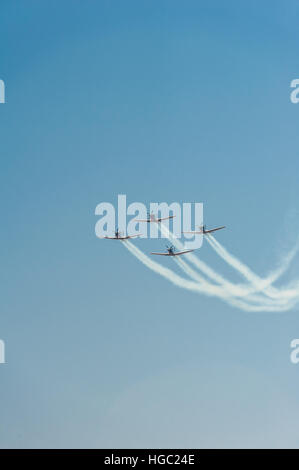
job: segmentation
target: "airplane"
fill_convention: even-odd
[[[173,245],[169,246],[166,245],[167,251],[166,253],[152,252],[150,253],[153,255],[170,256],[178,256],[194,251],[194,249],[182,251],[180,252],[176,252],[176,250],[174,246]]]
[[[201,225],[203,226],[199,226],[199,231],[193,231],[183,232],[181,233],[196,234],[207,234],[212,233],[219,230],[226,228],[225,226],[222,226],[207,230],[206,227],[206,225]]]
[[[109,236],[101,237],[105,239],[122,240],[120,241],[125,240],[137,237],[141,236],[140,235],[124,236],[122,236],[120,231],[117,229],[115,232],[115,236],[113,237],[107,237]]]
[[[163,218],[156,218],[152,211],[150,214],[149,210],[147,214],[147,219],[136,219],[137,222],[144,222],[149,223],[156,222],[158,223],[164,220],[166,220],[171,219],[175,217],[174,215],[172,216],[167,217]]]

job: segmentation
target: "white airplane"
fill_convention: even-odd
[[[199,231],[189,231],[183,232],[181,233],[196,234],[207,234],[212,233],[219,230],[226,228],[225,226],[222,226],[207,230],[206,227],[206,225],[202,225],[204,226],[199,226]]]
[[[151,253],[152,255],[169,256],[178,256],[194,251],[194,249],[182,251],[181,252],[177,252],[174,246],[172,244],[170,247],[166,246],[167,250],[167,252],[166,253],[152,252]]]
[[[154,222],[158,223],[164,220],[166,220],[174,218],[176,216],[171,216],[163,218],[156,218],[156,216],[152,213],[154,212],[148,212],[148,216],[147,219],[136,219],[137,222],[143,222],[150,223]]]
[[[120,231],[118,229],[115,231],[115,235],[114,237],[110,237],[106,236],[101,238],[108,239],[117,240],[121,240],[121,241],[137,237],[141,236],[140,235],[124,236],[122,236]]]

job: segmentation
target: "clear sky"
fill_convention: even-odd
[[[254,1],[102,0],[26,0],[1,2],[0,29],[0,77],[6,84],[6,103],[0,105],[1,173],[1,286],[0,337],[6,344],[6,365],[0,365],[0,447],[299,447],[299,366],[290,362],[290,341],[299,336],[299,308],[286,313],[246,313],[215,299],[178,289],[143,266],[120,243],[98,240],[94,234],[96,205],[104,201],[116,203],[118,194],[126,194],[129,202],[204,202],[204,222],[228,226],[216,238],[261,276],[274,266],[282,250],[289,248],[298,234],[299,106],[290,102],[290,81],[299,77],[298,1]],[[199,257],[233,280],[237,279],[205,242]],[[134,243],[147,252],[165,245],[164,241],[139,240]],[[288,276],[297,277],[299,267],[296,259]],[[171,258],[160,261],[173,267]]]

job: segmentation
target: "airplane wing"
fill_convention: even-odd
[[[187,250],[179,252],[175,252],[170,254],[171,253],[163,253],[151,252],[152,255],[169,256],[179,256],[187,253],[192,252],[195,250],[193,249],[189,250]]]
[[[189,253],[194,251],[194,249],[190,249],[192,250],[184,250],[186,251],[177,252],[173,253],[173,256],[178,256]]]
[[[163,218],[159,218],[155,220],[159,222],[161,221],[171,219],[175,217],[174,215],[172,216],[167,217]]]
[[[132,235],[134,236],[130,236],[120,237],[122,236],[116,237],[107,237],[109,236],[101,237],[105,239],[120,240],[125,240],[141,236],[139,235]]]
[[[147,219],[134,219],[135,222],[151,222],[151,220]]]
[[[213,228],[215,229],[205,230],[204,234],[205,233],[212,233],[214,232],[225,228],[225,226],[220,226],[222,227]]]
[[[215,229],[196,231],[185,231],[181,233],[192,234],[207,234],[212,233],[219,230],[226,228],[225,226],[220,226],[222,227],[213,228]]]

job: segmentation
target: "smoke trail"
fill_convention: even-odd
[[[249,308],[257,303],[259,305],[272,307],[276,305],[282,304],[286,304],[286,301],[282,302],[276,302],[271,299],[266,299],[261,296],[255,295],[251,295],[246,297],[246,301],[241,302],[243,307],[245,306]],[[179,267],[192,279],[205,285],[207,284],[206,280],[191,268],[185,261],[180,258],[174,258]],[[225,288],[224,293],[225,291],[225,296],[229,303],[235,306],[239,306],[241,303],[234,300],[233,301],[231,291]]]
[[[280,299],[282,300],[295,298],[299,296],[299,291],[298,289],[299,285],[297,281],[295,284],[295,288],[291,289],[280,289],[272,287],[270,284],[279,278],[285,271],[288,267],[298,251],[299,245],[298,240],[293,250],[287,255],[279,268],[271,273],[266,279],[263,279],[258,276],[247,266],[234,256],[227,251],[212,235],[208,235],[206,238],[209,243],[216,252],[230,265],[241,274],[242,274],[245,279],[254,285],[256,289],[264,292],[269,297],[275,299]]]
[[[213,280],[219,284],[226,285],[228,286],[230,284],[217,273],[202,261],[197,258],[194,254],[188,253],[186,256],[188,260],[189,260],[205,274],[212,280]],[[164,224],[160,222],[159,229],[162,234],[171,241],[176,248],[180,250],[184,250],[184,245],[176,238],[174,236]]]
[[[186,263],[181,258],[177,257],[175,257],[174,260],[178,265],[189,277],[197,282],[204,284],[206,283],[206,281],[201,275],[196,272]]]
[[[187,259],[209,278],[214,281],[218,284],[221,285],[227,289],[230,289],[232,295],[237,296],[244,296],[248,294],[248,288],[247,290],[241,287],[236,286],[231,283],[225,279],[211,268],[205,263],[197,258],[193,253],[189,253],[185,255]],[[159,228],[162,234],[170,240],[177,249],[182,250],[184,249],[184,245],[172,234],[164,224],[160,223]]]
[[[170,269],[163,266],[156,262],[151,259],[133,244],[127,240],[123,243],[126,248],[144,264],[150,269],[170,281],[174,284],[180,287],[191,290],[196,290],[202,293],[206,293],[212,295],[217,295],[221,296],[225,292],[220,288],[216,288],[215,292],[207,292],[206,289],[194,282],[189,281],[185,279],[178,275]]]
[[[249,301],[269,303],[264,297],[253,295],[249,295],[255,293],[262,292],[270,298],[273,299],[282,304],[286,304],[288,299],[297,297],[299,296],[298,285],[295,286],[295,289],[281,291],[269,286],[282,275],[288,268],[298,251],[299,247],[299,239],[295,246],[284,259],[278,268],[270,273],[266,278],[262,279],[251,272],[252,276],[245,276],[246,280],[250,282],[250,285],[234,284],[228,281],[209,267],[207,264],[200,260],[193,254],[187,254],[186,258],[200,270],[210,278],[230,291],[233,296],[244,297]],[[184,247],[179,240],[175,238],[165,225],[159,224],[160,231],[165,236],[181,251]],[[212,242],[213,241],[219,245],[218,250],[213,246],[219,255],[223,257],[227,260],[228,253],[224,254],[221,250],[220,245],[211,235],[207,235],[207,240]],[[236,268],[238,260],[234,259],[235,262],[234,267]],[[246,266],[243,267],[250,271]],[[234,258],[232,254],[230,258]]]
[[[132,254],[150,269],[172,282],[175,285],[182,288],[211,296],[215,296],[224,300],[230,304],[243,310],[249,312],[280,312],[288,310],[294,305],[290,303],[286,306],[276,305],[248,305],[247,303],[240,300],[234,299],[221,287],[210,284],[206,282],[198,283],[200,282],[193,282],[185,279],[178,275],[168,268],[167,268],[152,260],[139,249],[129,241],[125,241],[123,244]]]

